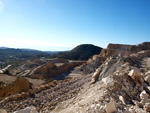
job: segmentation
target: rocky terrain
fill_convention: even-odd
[[[31,113],[32,109],[35,113],[39,112],[44,113],[114,113],[112,112],[121,113],[150,113],[150,43],[146,42],[138,45],[129,45],[113,44],[109,44],[107,48],[102,50],[99,55],[95,55],[91,58],[85,63],[81,66],[75,68],[71,72],[67,73],[68,75],[62,80],[55,80],[52,82],[47,83],[38,87],[34,89],[28,90],[28,92],[22,92],[21,94],[11,95],[5,98],[0,101],[0,109],[4,109],[8,112],[12,112],[17,111],[19,113],[19,110],[21,110],[20,113],[27,110]]]

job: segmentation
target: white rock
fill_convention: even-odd
[[[105,105],[106,111],[108,113],[112,113],[116,111],[116,102],[113,100],[110,101],[110,102]]]
[[[145,76],[150,76],[150,71],[149,71],[145,73]]]
[[[109,87],[110,86],[114,86],[114,82],[115,83],[112,77],[109,76],[102,79],[102,81],[103,81],[105,85]]]
[[[100,113],[105,113],[104,107],[102,105],[99,110]]]
[[[123,96],[119,96],[119,99],[123,102],[121,103],[126,104],[125,100]]]
[[[32,107],[28,107],[24,109],[17,111],[13,112],[16,113],[38,113],[36,109],[34,108],[36,107],[30,106]]]
[[[136,82],[140,80],[142,76],[141,77],[141,73],[139,69],[137,68],[132,69],[129,73],[129,77],[130,75],[132,79]]]
[[[148,99],[148,95],[145,90],[141,92],[140,97],[143,101],[143,99]]]
[[[92,103],[91,108],[94,108],[95,106],[95,104],[93,104]]]
[[[135,111],[133,109],[129,108],[129,110],[131,113],[135,113]]]
[[[150,90],[150,86],[146,87],[149,89],[147,90]]]
[[[150,86],[150,76],[146,76],[144,79]]]
[[[142,108],[138,108],[134,111],[136,111],[136,113],[146,113]]]
[[[96,69],[96,70],[93,75],[92,77],[91,84],[95,83],[97,80],[100,74],[100,68]]]

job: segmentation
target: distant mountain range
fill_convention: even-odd
[[[0,61],[5,60],[3,59],[7,60],[6,59],[11,57],[11,58],[15,57],[13,58],[27,58],[38,57],[42,57],[57,58],[55,57],[59,58],[63,58],[71,60],[86,60],[93,56],[95,54],[99,54],[102,48],[97,46],[95,46],[91,44],[83,44],[81,45],[80,45],[69,51],[42,51],[31,49],[19,49],[3,47],[0,47]]]
[[[27,50],[21,49],[7,48],[2,47],[1,49],[0,47],[0,59],[1,61],[6,60],[10,58],[12,59],[15,58],[25,58],[38,57],[47,56],[50,54],[41,51],[35,50]]]

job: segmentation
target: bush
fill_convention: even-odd
[[[2,73],[6,74],[10,75],[10,74],[8,69],[7,69]]]

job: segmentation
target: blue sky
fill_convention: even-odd
[[[50,50],[54,51],[59,50],[68,50],[80,44],[86,44],[84,43],[93,44],[105,48],[106,48],[109,43],[134,44],[136,44],[147,41],[150,41],[150,0],[0,0],[0,46],[3,46],[19,48],[27,48],[43,50]]]

